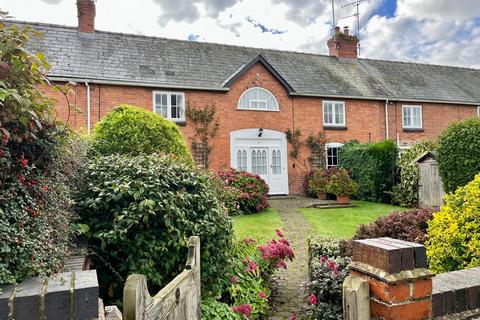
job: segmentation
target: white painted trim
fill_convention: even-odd
[[[238,100],[237,105],[237,109],[239,110],[243,110],[262,111],[268,111],[273,112],[278,111],[280,110],[278,102],[275,96],[268,90],[262,87],[252,87],[244,91]],[[266,109],[250,108],[241,108],[240,103],[247,92],[251,91],[253,90],[261,90],[269,94],[274,100],[277,107],[275,110],[272,110],[268,109],[268,101],[267,104]],[[265,100],[260,100],[252,99],[255,101],[267,101]],[[249,105],[251,106],[250,102]]]
[[[152,110],[155,114],[156,112],[156,94],[167,94],[167,115],[166,119],[176,122],[179,121],[177,122],[185,121],[186,105],[185,97],[185,93],[184,92],[174,91],[167,91],[155,90],[153,91],[152,92]],[[182,96],[183,108],[183,117],[181,118],[172,118],[171,115],[171,96],[174,95],[180,95]]]
[[[259,145],[258,148],[266,147],[267,148],[279,148],[281,151],[281,162],[284,172],[282,173],[284,176],[283,188],[284,192],[278,194],[289,194],[288,163],[288,157],[287,155],[288,151],[286,133],[268,129],[263,129],[262,136],[258,138],[259,128],[251,128],[249,129],[243,129],[230,132],[230,166],[235,169],[237,166],[236,148],[241,147],[250,148],[255,147],[255,143],[268,141],[272,144],[266,145]],[[236,140],[251,141],[251,143],[236,144]],[[247,160],[247,167],[252,164]],[[270,152],[268,156],[270,159]]]
[[[411,105],[405,104],[403,105],[402,106],[402,128],[407,129],[422,129],[423,127],[423,109],[422,105]],[[416,126],[410,125],[411,126],[406,126],[404,122],[404,110],[407,108],[413,108],[420,109],[420,126]]]
[[[344,146],[344,144],[343,143],[335,142],[330,142],[325,144],[325,164],[328,169],[328,154],[327,150],[330,148],[340,148]],[[337,152],[337,156],[338,158],[338,154]]]
[[[346,108],[345,101],[331,100],[323,100],[322,103],[322,120],[323,126],[328,127],[333,127],[346,126]],[[340,103],[342,104],[343,108],[343,115],[344,115],[342,123],[325,123],[325,104],[327,103],[331,103],[334,105]],[[334,112],[332,120],[335,116],[335,114]]]
[[[480,117],[480,106],[477,106],[477,117]]]

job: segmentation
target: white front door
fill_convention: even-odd
[[[246,129],[231,132],[231,166],[239,170],[243,170],[260,176],[269,186],[269,194],[288,194],[288,172],[286,152],[287,148],[286,139],[284,133],[271,130],[264,130],[261,132],[257,129]]]

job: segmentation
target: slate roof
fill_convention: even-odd
[[[194,88],[214,90],[228,90],[229,80],[260,55],[287,82],[292,95],[306,95],[330,97],[348,97],[364,99],[384,99],[410,101],[432,101],[468,104],[480,104],[480,70],[445,66],[368,59],[342,60],[324,55],[236,46],[210,43],[185,41],[154,37],[98,31],[91,35],[79,33],[75,27],[15,21],[16,24],[27,24],[42,32],[45,36],[40,40],[34,40],[32,47],[33,51],[42,51],[52,66],[49,76],[53,79],[64,78],[97,80],[119,82],[132,82],[140,85],[160,87]]]

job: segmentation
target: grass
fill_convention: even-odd
[[[340,238],[349,238],[353,236],[358,225],[362,224],[366,224],[381,216],[387,215],[393,211],[406,209],[404,208],[386,204],[361,201],[352,201],[357,206],[349,208],[327,209],[305,208],[307,209],[299,209],[310,224],[315,235],[326,236]]]
[[[275,229],[282,229],[283,224],[279,215],[275,209],[270,208],[258,213],[248,215],[236,216],[232,217],[235,236],[238,239],[251,238],[259,240],[261,243],[272,239],[275,235]]]

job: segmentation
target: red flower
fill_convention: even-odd
[[[243,305],[231,307],[234,312],[242,314],[248,317],[250,314],[252,310],[251,306],[248,304],[243,304]]]
[[[320,261],[323,265],[326,261],[327,263],[327,261],[326,257],[322,256],[320,257]]]
[[[230,280],[232,284],[236,284],[238,280],[236,276],[232,276],[230,279]]]
[[[316,305],[317,304],[317,300],[315,295],[313,294],[315,293],[311,293],[310,298],[310,302],[312,305]]]
[[[21,159],[21,164],[22,168],[26,168],[28,164],[28,160],[26,159]]]
[[[293,313],[292,313],[289,319],[290,320],[296,320],[296,315]]]
[[[278,229],[275,230],[275,231],[278,237],[283,238],[284,238],[284,236],[282,232]]]
[[[251,272],[253,273],[257,271],[258,267],[254,260],[250,260],[245,270],[245,272]]]
[[[46,185],[45,185],[41,187],[43,189],[41,190],[48,191],[49,189],[50,188]]]
[[[261,299],[267,299],[267,298],[266,294],[262,291],[259,291],[258,294]]]
[[[334,261],[329,261],[329,266],[331,270],[336,270],[337,269],[335,264]]]

